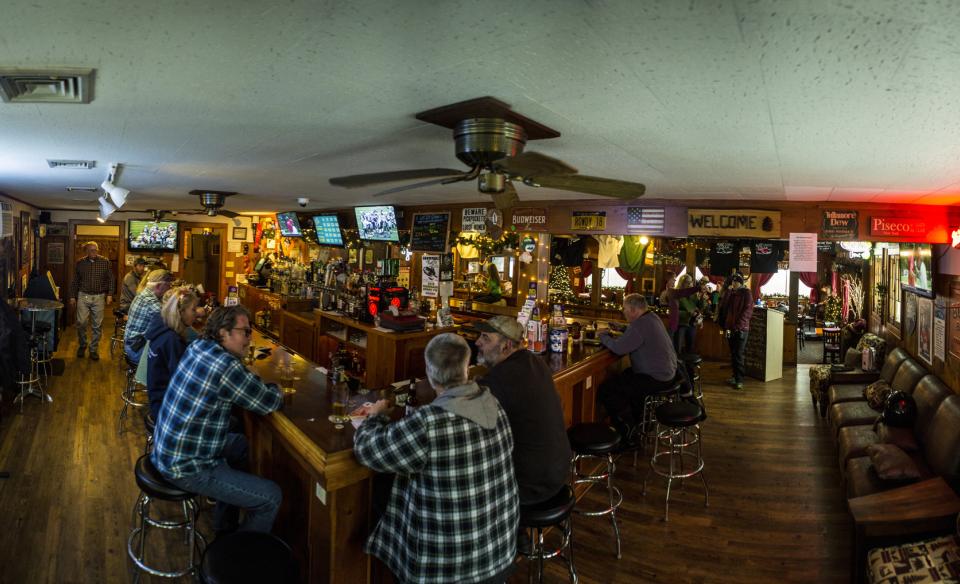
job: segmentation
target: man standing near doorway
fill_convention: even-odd
[[[123,312],[127,312],[137,293],[137,289],[146,271],[146,262],[143,257],[138,257],[134,263],[133,269],[123,279],[121,290],[121,295],[119,301],[119,307]]]
[[[728,337],[733,375],[727,382],[735,389],[743,389],[743,380],[745,376],[744,353],[753,311],[753,299],[749,288],[744,286],[744,279],[741,274],[737,273],[731,276],[729,286],[721,304],[720,312],[724,319],[722,323]]]
[[[91,320],[92,336],[89,345],[90,360],[99,361],[98,349],[101,333],[105,305],[111,304],[114,291],[114,277],[110,261],[105,257],[98,255],[99,247],[96,241],[87,241],[82,248],[86,256],[77,263],[70,290],[70,305],[76,307],[76,317],[79,345],[76,356],[81,359],[87,350],[86,324]]]

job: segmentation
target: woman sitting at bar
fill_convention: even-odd
[[[492,263],[488,263],[486,267],[486,272],[487,276],[486,283],[486,293],[475,298],[474,301],[492,304],[500,301],[502,297],[502,284],[497,267]]]
[[[147,342],[147,387],[150,413],[156,421],[167,386],[190,340],[188,336],[197,317],[198,298],[192,287],[180,286],[166,292],[161,303],[161,311],[153,316],[144,335]]]
[[[386,512],[368,540],[364,550],[384,561],[401,582],[442,583],[503,583],[514,561],[518,520],[518,495],[512,460],[513,441],[508,417],[490,391],[467,378],[471,350],[463,338],[450,332],[435,336],[425,349],[426,375],[438,398],[393,424],[385,414],[389,404],[384,399],[365,409],[369,416],[355,434],[354,454],[359,462],[380,473],[397,473]]]

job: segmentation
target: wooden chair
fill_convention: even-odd
[[[840,345],[841,333],[841,328],[823,328],[823,363],[843,363],[843,358]]]

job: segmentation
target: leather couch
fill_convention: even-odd
[[[913,433],[919,444],[923,447],[922,441],[935,413],[942,402],[954,392],[934,375],[926,375],[918,383],[912,394],[917,406],[917,415],[912,429]],[[879,439],[873,424],[848,426],[840,428],[838,438],[838,449],[840,469],[845,470],[848,459],[866,456],[866,449],[869,445],[878,443]]]
[[[940,476],[956,489],[960,475],[960,395],[951,394],[942,400],[925,428],[919,428],[920,432],[916,437],[920,446],[920,450],[909,454],[916,464],[921,476],[919,480]],[[847,459],[844,476],[848,498],[859,497],[901,486],[904,483],[885,481],[879,478],[868,456],[860,456]]]
[[[880,414],[870,407],[864,398],[859,401],[850,401],[835,403],[830,406],[829,413],[829,419],[833,435],[837,436],[841,427],[872,424]],[[908,357],[899,364],[889,383],[893,391],[901,391],[912,393],[919,381],[928,374],[927,369],[914,359]],[[834,393],[839,396],[843,391],[838,388]],[[891,351],[891,356],[899,350]],[[887,363],[885,359],[885,368]]]
[[[888,383],[892,382],[895,374],[901,363],[910,356],[903,348],[896,348],[887,355],[882,365],[879,375],[871,375],[867,374],[855,375],[841,373],[833,375],[833,379],[841,381],[840,383],[830,383],[827,392],[827,400],[828,408],[836,403],[864,400],[863,391],[868,384],[881,378]],[[855,378],[856,382],[842,382],[843,379]]]

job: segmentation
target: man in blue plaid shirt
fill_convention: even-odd
[[[511,569],[516,551],[516,536],[519,516],[517,487],[512,462],[513,441],[508,416],[488,389],[468,380],[470,348],[457,334],[445,333],[432,338],[425,351],[427,377],[439,397],[394,424],[383,414],[389,405],[384,399],[365,409],[368,417],[355,433],[354,454],[362,464],[381,473],[397,473],[385,514],[366,543],[366,551],[384,561],[402,583],[503,583]]]
[[[128,318],[124,334],[124,351],[127,357],[134,362],[139,362],[145,342],[144,334],[153,318],[161,312],[160,300],[171,285],[175,278],[168,270],[158,269],[152,271],[147,275],[144,287],[135,297],[129,308]]]
[[[282,393],[274,384],[264,384],[261,379],[246,369],[241,359],[250,343],[251,331],[248,311],[242,305],[215,309],[209,318],[202,337],[189,345],[168,386],[156,424],[152,462],[163,476],[184,490],[213,498],[218,502],[214,514],[214,529],[219,534],[238,528],[239,508],[247,510],[242,530],[270,532],[282,498],[280,488],[272,481],[244,472],[247,465],[247,440],[242,434],[229,432],[231,408],[236,405],[263,416],[282,406]]]

